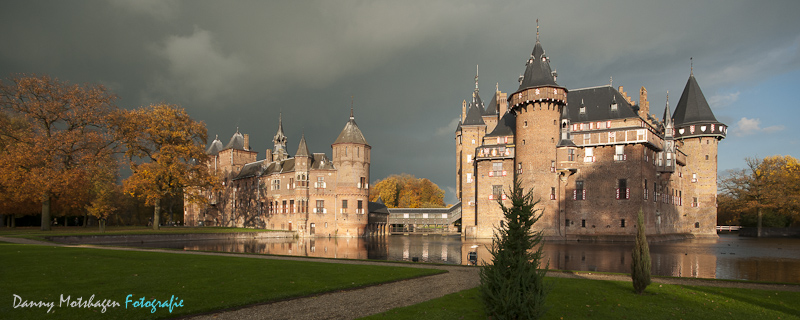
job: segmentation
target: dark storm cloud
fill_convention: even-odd
[[[277,117],[281,111],[291,153],[295,151],[301,134],[305,134],[312,152],[330,152],[330,145],[346,123],[353,97],[356,120],[373,148],[372,179],[403,172],[431,179],[445,189],[454,185],[454,120],[459,116],[462,100],[470,98],[474,83],[475,65],[480,65],[480,93],[488,103],[497,83],[503,92],[514,92],[535,39],[537,17],[540,21],[540,38],[553,66],[559,71],[559,84],[572,88],[603,85],[613,76],[615,86],[623,85],[633,96],[641,85],[648,88],[654,114],[663,107],[667,89],[677,100],[689,74],[689,57],[694,57],[695,73],[707,97],[723,106],[735,103],[742,88],[798,67],[799,24],[794,17],[800,6],[796,1],[758,3],[754,1],[666,1],[647,3],[632,1],[576,2],[354,1],[223,2],[219,1],[114,1],[7,1],[0,3],[3,48],[0,52],[0,74],[23,73],[50,74],[66,81],[103,83],[121,96],[120,106],[131,107],[164,101],[179,104],[208,126],[211,139],[218,133],[225,144],[237,128],[251,135],[251,144],[262,156],[277,128]],[[718,118],[740,119],[717,110]],[[762,121],[763,128],[775,125]]]

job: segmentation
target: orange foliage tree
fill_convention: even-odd
[[[737,213],[755,213],[757,217],[758,236],[761,236],[762,218],[765,212],[782,216],[795,220],[800,219],[800,163],[797,159],[790,156],[781,156],[777,155],[761,159],[755,158],[746,158],[747,169],[731,171],[726,177],[720,179],[720,187],[721,193],[718,199],[719,207]]]
[[[195,190],[210,189],[219,189],[219,184],[215,176],[211,175],[206,164],[207,158],[204,148],[207,137],[206,124],[192,120],[184,109],[174,105],[158,104],[122,113],[117,120],[121,137],[126,147],[127,154],[133,174],[123,182],[125,192],[143,199],[147,205],[154,205],[153,226],[157,231],[160,221],[161,201],[166,198],[184,195],[190,202],[203,202],[208,200]]]
[[[370,201],[377,201],[379,196],[387,207],[394,208],[398,207],[409,208],[436,208],[445,206],[444,199],[444,191],[434,183],[425,178],[417,178],[412,175],[406,174],[392,175],[384,179],[372,184],[370,192]]]
[[[0,143],[0,186],[4,199],[23,208],[29,203],[37,203],[41,205],[42,230],[50,230],[51,214],[51,201],[56,200],[62,212],[84,207],[90,200],[89,188],[92,183],[94,168],[107,165],[116,150],[117,144],[107,124],[110,116],[116,108],[113,104],[115,97],[107,92],[103,86],[90,84],[75,85],[45,76],[16,76],[7,81],[0,82]]]

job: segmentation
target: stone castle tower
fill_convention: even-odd
[[[514,142],[516,147],[516,174],[523,188],[533,190],[534,198],[543,199],[550,199],[551,190],[559,186],[558,175],[554,174],[558,165],[570,166],[562,161],[567,160],[557,147],[561,141],[561,116],[567,101],[567,89],[558,85],[547,56],[539,40],[537,30],[537,39],[530,57],[526,63],[526,68],[517,91],[510,95],[509,102],[511,110],[516,116],[516,133]],[[540,220],[546,236],[558,235],[558,215],[552,214],[560,211],[558,203],[546,201],[542,209],[549,213]]]

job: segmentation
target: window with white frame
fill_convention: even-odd
[[[616,145],[615,148],[615,160],[618,161],[622,161],[626,160],[626,155],[624,152],[624,145]]]
[[[314,213],[325,213],[324,202],[324,200],[316,200],[316,206],[314,209]]]
[[[593,147],[589,147],[585,148],[585,153],[584,162],[594,162],[595,160],[593,153]]]

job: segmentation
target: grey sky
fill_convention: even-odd
[[[645,3],[638,1],[540,1],[277,1],[265,2],[118,0],[110,1],[5,1],[0,4],[0,42],[0,76],[16,73],[48,74],[65,81],[102,83],[120,96],[119,106],[130,108],[163,101],[181,105],[196,119],[206,122],[211,140],[217,133],[225,144],[238,127],[249,136],[261,160],[277,128],[277,117],[281,111],[292,154],[303,132],[312,152],[330,152],[330,146],[348,119],[353,95],[356,120],[373,149],[372,180],[403,172],[431,179],[448,192],[446,201],[454,201],[454,131],[462,100],[472,97],[476,64],[480,66],[480,87],[483,100],[489,100],[497,82],[501,91],[514,92],[535,40],[536,18],[540,21],[540,40],[559,74],[558,83],[570,89],[614,83],[635,96],[640,86],[647,87],[653,113],[662,115],[667,90],[671,92],[673,108],[689,76],[689,58],[694,57],[694,73],[719,120],[731,126],[729,137],[720,144],[720,170],[742,167],[743,157],[788,154],[798,157],[798,127],[790,122],[799,116],[796,99],[790,95],[800,84],[800,23],[796,17],[800,1],[664,1]]]

